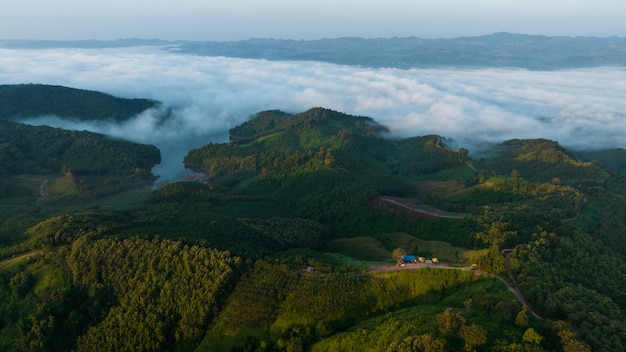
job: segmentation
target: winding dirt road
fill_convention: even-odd
[[[382,264],[370,265],[367,270],[372,273],[381,272],[401,271],[406,270],[417,270],[427,268],[439,268],[444,269],[474,271],[476,275],[481,275],[485,274],[501,282],[508,290],[514,294],[514,295],[522,305],[527,307],[529,313],[534,317],[541,320],[541,316],[539,315],[531,309],[521,291],[517,287],[513,287],[510,283],[500,276],[490,273],[479,271],[470,266],[468,267],[454,267],[449,263],[442,262],[437,264],[423,263],[408,263],[403,266],[399,266],[394,264]],[[382,279],[382,277],[373,276],[374,279]]]

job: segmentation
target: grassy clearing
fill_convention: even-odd
[[[341,238],[331,241],[328,247],[333,251],[362,260],[371,261],[385,261],[392,260],[392,253],[386,249],[383,243],[379,240],[373,237],[365,236],[365,237],[345,238]]]
[[[430,180],[428,181],[424,181],[417,183],[417,188],[421,191],[430,194],[438,196],[443,196],[447,195],[451,193],[457,192],[465,187],[464,184],[458,181],[436,181]]]
[[[428,181],[448,181],[452,180],[459,181],[464,181],[472,177],[476,172],[469,166],[466,164],[464,165],[460,165],[437,172],[437,173],[425,175],[421,175],[418,180]]]
[[[436,257],[442,261],[462,266],[471,265],[482,252],[479,250],[469,250],[465,248],[453,246],[446,242],[440,241],[432,241],[420,239],[407,233],[392,233],[381,235],[380,239],[372,237],[340,238],[332,241],[329,245],[330,250],[342,256],[356,259],[358,261],[393,261],[392,253],[388,248],[402,248],[409,254],[427,257]]]
[[[153,190],[149,187],[141,187],[122,192],[103,199],[100,203],[100,207],[105,210],[118,211],[131,210],[140,207],[150,195]]]
[[[467,187],[462,182],[454,180],[443,181],[431,180],[430,180],[417,183],[418,190],[433,196],[451,200],[460,199],[467,196],[472,192],[478,190],[493,188],[493,183],[487,182],[478,185]]]
[[[447,242],[439,241],[423,240],[406,233],[392,233],[382,235],[383,240],[388,241],[396,247],[404,249],[407,253],[427,257],[437,257],[439,260],[457,265],[469,265],[473,263],[473,258],[477,255],[479,251],[453,246]]]

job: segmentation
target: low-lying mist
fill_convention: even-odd
[[[626,69],[608,67],[554,71],[529,71],[517,69],[377,69],[312,62],[284,62],[196,56],[166,52],[151,46],[121,49],[0,50],[0,84],[34,83],[51,84],[100,91],[124,98],[148,98],[163,102],[159,108],[148,110],[125,123],[77,123],[53,117],[41,117],[25,121],[32,124],[45,124],[68,129],[89,130],[142,143],[154,144],[162,151],[163,163],[152,170],[164,180],[179,177],[184,170],[182,160],[188,150],[210,142],[228,141],[228,130],[260,111],[274,109],[295,113],[314,107],[323,107],[351,114],[369,116],[390,128],[392,137],[438,134],[453,140],[472,151],[482,142],[498,142],[514,138],[547,138],[573,149],[593,149],[626,146]]]

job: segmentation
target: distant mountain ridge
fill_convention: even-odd
[[[605,66],[626,66],[626,38],[614,37],[603,38],[591,37],[555,37],[506,33],[502,32],[478,37],[464,37],[449,39],[424,39],[416,37],[377,39],[349,38],[326,39],[303,41],[267,39],[252,39],[236,42],[210,42],[181,44],[175,50],[179,52],[194,54],[275,60],[307,60],[328,62],[337,64],[400,68],[461,66],[466,67],[510,67],[543,70]]]
[[[222,42],[214,41],[170,41],[155,39],[124,39],[112,41],[87,40],[83,41],[54,41],[0,40],[0,47],[15,49],[86,48],[114,48],[138,46],[163,46],[165,50],[178,53],[199,55],[274,60],[319,61],[347,65],[357,65],[369,67],[388,67],[405,69],[419,67],[506,67],[545,70],[607,66],[626,67],[626,37],[575,37],[530,35],[500,32],[487,35],[444,39],[426,39],[417,37],[369,38],[329,38],[314,40],[265,39],[255,38],[239,41]]]

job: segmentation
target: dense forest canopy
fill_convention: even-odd
[[[355,117],[320,107],[294,115],[275,110],[262,112],[230,131],[230,143],[209,143],[188,153],[184,160],[186,166],[205,173],[203,181],[176,182],[153,189],[150,168],[159,161],[159,151],[153,147],[114,140],[97,134],[0,122],[0,349],[7,351],[71,351],[127,350],[144,351],[366,351],[618,351],[626,347],[626,222],[626,180],[619,162],[620,150],[573,152],[545,139],[503,141],[476,161],[466,148],[451,148],[443,136],[431,135],[400,139],[386,138],[387,129],[368,117]]]
[[[117,121],[124,121],[156,105],[155,101],[144,99],[126,99],[112,96],[104,93],[60,86],[37,84],[21,84],[19,85],[0,85],[0,119],[16,120],[35,117],[52,115],[65,118],[71,118],[81,120],[102,120],[111,119]]]
[[[100,195],[116,193],[125,189],[151,185],[155,179],[151,172],[152,167],[161,162],[160,151],[154,146],[137,144],[86,131],[71,131],[43,126],[30,126],[14,122],[0,120],[0,220],[22,212],[30,213],[57,209],[57,203],[62,208],[67,208],[67,201],[82,199],[95,201]]]

